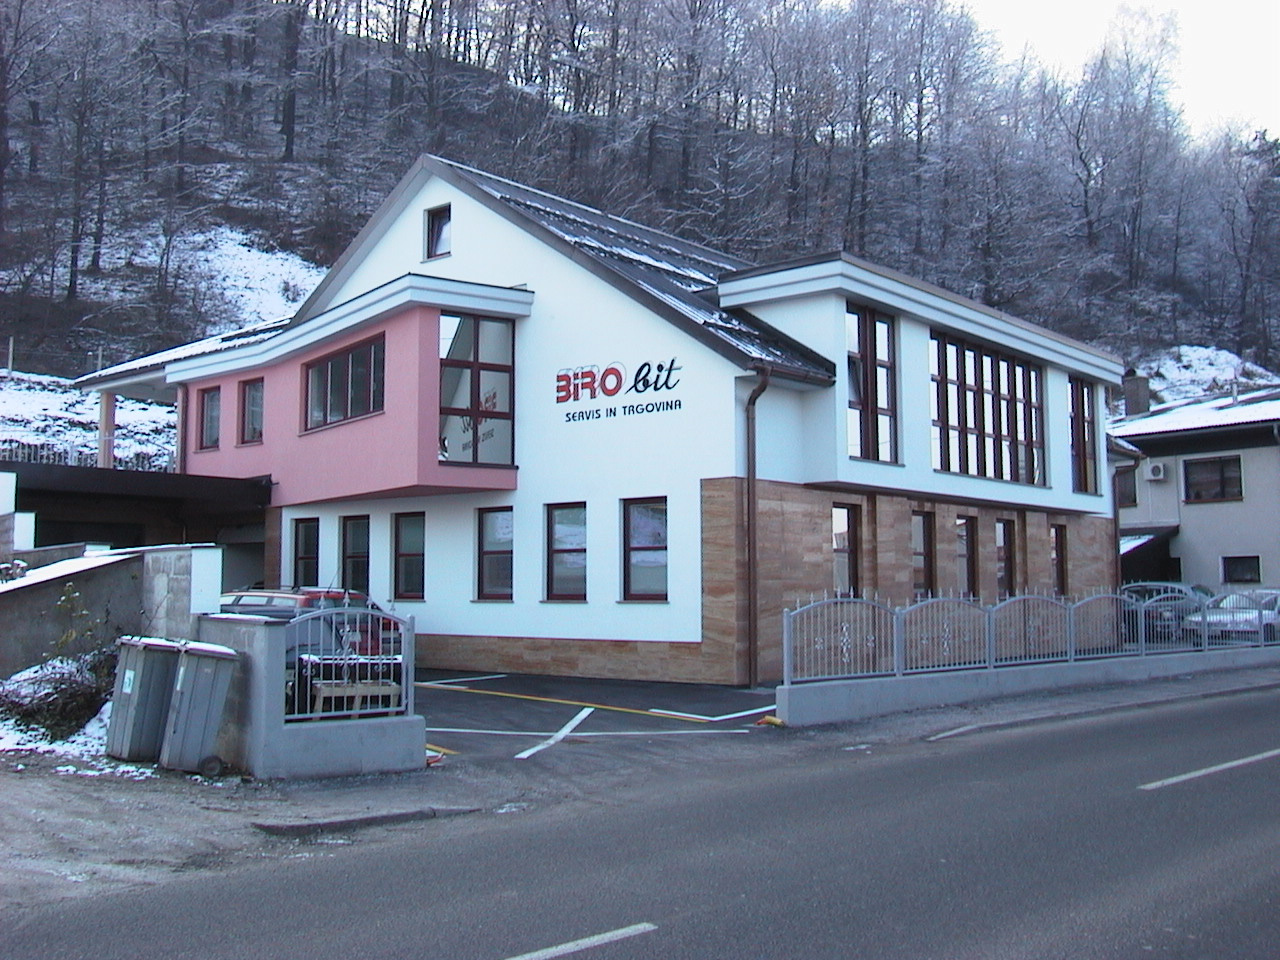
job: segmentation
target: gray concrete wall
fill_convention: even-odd
[[[1085,662],[1011,666],[994,669],[827,681],[778,686],[777,691],[778,717],[790,726],[809,726],[850,721],[911,710],[981,701],[1005,696],[1099,684],[1131,682],[1218,670],[1280,664],[1280,647],[1267,647],[1094,660]]]
[[[221,587],[221,547],[206,545],[174,545],[143,550],[143,574],[142,597],[148,625],[146,634],[171,639],[195,639],[198,631],[197,620],[201,614],[218,612]]]
[[[231,647],[241,653],[219,738],[219,756],[232,765],[259,778],[297,778],[352,775],[420,769],[425,763],[425,719],[412,712],[411,684],[407,713],[401,716],[285,722],[285,623],[237,615],[215,615],[199,618],[199,640]],[[406,675],[413,676],[412,643],[405,643]]]
[[[9,589],[0,594],[0,677],[5,677],[57,655],[82,653],[115,640],[119,635],[141,633],[144,621],[142,598],[142,559],[136,556],[123,556],[117,561],[69,576]]]

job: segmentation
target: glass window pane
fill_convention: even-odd
[[[552,512],[552,545],[554,549],[586,549],[586,506],[556,507]]]
[[[478,360],[483,363],[509,365],[513,364],[512,351],[513,347],[512,324],[506,321],[483,319],[478,322]]]
[[[557,596],[586,596],[586,557],[584,553],[554,554],[552,562],[550,593]]]
[[[507,554],[485,556],[483,562],[483,584],[484,592],[489,595],[508,594],[512,593],[512,556]]]
[[[513,516],[511,510],[499,510],[484,513],[482,527],[482,548],[487,551],[496,550],[511,550],[513,541]]]
[[[628,505],[629,544],[634,547],[667,546],[667,508],[665,503],[637,503]]]
[[[629,566],[629,585],[631,595],[665,596],[667,591],[667,550],[641,550],[632,554]]]
[[[510,393],[511,377],[510,373],[481,370],[479,376],[480,400],[480,406],[482,410],[506,413],[511,412],[511,398]]]
[[[490,464],[510,464],[514,462],[513,449],[513,421],[509,419],[485,419],[478,425],[479,433],[479,447],[476,462]]]

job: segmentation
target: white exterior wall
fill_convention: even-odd
[[[292,560],[292,519],[320,517],[320,583],[339,582],[339,517],[370,515],[371,596],[380,603],[392,603],[392,513],[426,512],[425,600],[395,603],[397,612],[414,617],[419,633],[676,641],[698,641],[702,635],[700,479],[734,474],[737,427],[734,382],[741,370],[543,243],[441,181],[432,180],[332,296],[334,304],[410,271],[494,285],[527,285],[535,294],[530,317],[516,321],[515,419],[518,489],[511,493],[450,495],[301,506],[283,512],[282,568],[287,581]],[[666,496],[668,508],[668,602],[622,602],[621,499]],[[581,501],[587,503],[587,602],[545,602],[545,504]],[[477,508],[512,505],[514,509],[513,601],[475,601]],[[556,374],[582,367],[622,366],[628,386],[643,363],[668,365],[674,357],[678,367],[669,389],[557,403]],[[453,254],[421,262],[423,210],[451,203]],[[680,409],[628,414],[626,404],[678,401]]]

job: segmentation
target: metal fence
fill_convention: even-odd
[[[405,644],[413,641],[412,621],[384,612],[358,608],[337,607],[314,610],[291,620],[286,627],[285,672],[285,721],[316,720],[330,718],[350,719],[405,714],[411,702],[410,687],[413,679],[405,668]]]
[[[929,598],[904,607],[894,607],[874,600],[851,598],[822,599],[783,612],[784,683],[971,669],[994,669],[1002,666],[1210,650],[1230,646],[1260,646],[1280,643],[1279,591],[1259,591],[1196,599],[1177,592],[1140,601],[1118,594],[1103,594],[1074,601],[1046,596],[1017,596],[991,606],[961,598]]]
[[[98,455],[96,450],[73,444],[53,442],[37,433],[29,431],[9,431],[0,441],[0,461],[82,467],[98,467]],[[171,451],[140,449],[131,454],[114,454],[113,469],[153,472],[175,472],[176,459]],[[116,439],[123,441],[126,436],[117,434]]]

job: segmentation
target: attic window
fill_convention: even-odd
[[[445,205],[425,211],[425,228],[424,259],[430,259],[451,254],[451,205]]]

